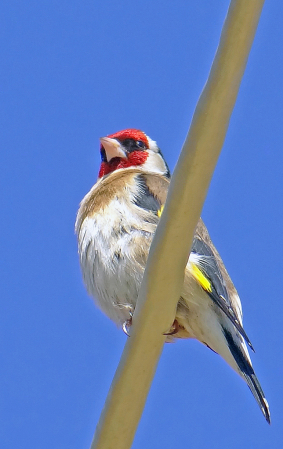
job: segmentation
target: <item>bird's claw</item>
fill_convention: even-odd
[[[127,320],[123,323],[122,328],[125,334],[130,337],[129,330],[130,325],[131,327],[132,322],[132,318],[131,318]]]
[[[164,333],[163,335],[169,335],[167,336],[174,335],[177,333],[178,333],[179,329],[179,324],[177,320],[175,319],[171,327],[169,332]]]
[[[130,337],[129,330],[129,329],[132,324],[132,320],[133,312],[131,309],[129,312],[130,316],[130,318],[124,321],[123,325],[122,326],[123,332],[129,337]]]

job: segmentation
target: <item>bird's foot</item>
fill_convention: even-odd
[[[167,336],[174,335],[177,333],[178,333],[179,329],[179,324],[177,320],[175,319],[169,331],[169,332],[164,333],[163,335],[169,335]]]
[[[129,337],[130,337],[129,330],[130,327],[132,323],[132,316],[131,318],[127,320],[123,323],[122,328],[125,334]]]
[[[133,312],[131,309],[129,312],[130,318],[124,321],[124,324],[123,322],[122,328],[125,334],[129,337],[130,337],[129,330],[132,324],[132,320]]]

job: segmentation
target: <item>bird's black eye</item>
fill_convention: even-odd
[[[140,140],[138,141],[136,141],[136,145],[140,148],[146,149],[146,146],[144,142]]]
[[[121,141],[120,142],[125,150],[128,154],[135,151],[142,151],[146,149],[147,149],[146,145],[143,141],[139,140],[137,140],[130,138],[128,138]]]

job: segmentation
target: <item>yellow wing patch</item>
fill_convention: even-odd
[[[164,207],[164,205],[161,205],[160,209],[157,211],[157,214],[159,218],[161,217]]]
[[[198,267],[193,263],[191,263],[191,272],[194,277],[199,283],[203,289],[209,292],[213,292],[212,291],[211,283],[210,282]]]

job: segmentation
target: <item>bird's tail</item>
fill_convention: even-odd
[[[246,381],[252,393],[259,405],[266,420],[270,425],[271,422],[270,417],[270,413],[268,403],[265,397],[264,393],[256,376],[252,368],[252,366],[250,369],[251,373],[249,374],[243,373]]]
[[[268,403],[265,397],[264,393],[256,376],[252,366],[250,362],[244,353],[241,349],[235,342],[233,338],[231,333],[226,329],[222,327],[226,339],[231,353],[235,361],[238,366],[239,372],[245,380],[257,402],[260,407],[262,412],[265,417],[266,421],[270,424],[270,415]]]

